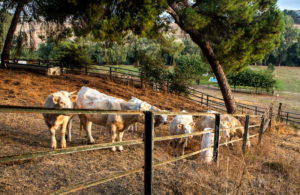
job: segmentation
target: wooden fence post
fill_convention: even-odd
[[[86,63],[85,65],[85,73],[87,76],[88,72],[88,68]]]
[[[260,127],[259,131],[258,144],[259,146],[261,143],[262,137],[264,128],[265,118],[266,117],[262,116]]]
[[[246,151],[247,142],[248,138],[249,121],[249,117],[250,119],[249,115],[246,115],[244,130],[243,139],[243,141],[242,150],[244,154]]]
[[[289,112],[286,112],[286,126],[288,124]]]
[[[203,93],[201,93],[201,105],[203,105]]]
[[[256,107],[255,105],[255,115],[257,115],[258,109],[257,105]]]
[[[209,105],[209,95],[207,93],[207,103],[206,104],[208,108]]]
[[[213,154],[213,158],[215,162],[218,162],[219,145],[219,133],[220,123],[221,117],[220,119],[220,114],[215,114],[215,125],[214,140]]]
[[[112,80],[112,67],[109,67],[109,70],[110,80]]]
[[[277,120],[280,120],[281,116],[282,103],[279,103],[278,111],[277,116]]]
[[[153,150],[154,144],[153,140],[154,130],[154,114],[150,111],[145,111],[145,120],[144,147],[144,194],[147,195],[151,195],[152,193],[152,187],[153,169]]]
[[[269,127],[269,131],[271,131],[272,124],[273,110],[273,103],[271,103],[269,114],[269,120],[270,118]]]

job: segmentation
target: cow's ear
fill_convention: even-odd
[[[195,122],[191,122],[190,125],[190,126],[195,127]]]
[[[77,95],[73,95],[69,96],[69,97],[71,101],[71,102],[75,102],[77,97]]]
[[[58,96],[53,96],[53,98],[52,99],[54,104],[58,104],[60,100],[60,97]]]
[[[177,128],[180,129],[184,128],[183,127],[183,125],[181,124],[177,124]]]

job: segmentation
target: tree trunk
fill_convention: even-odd
[[[5,61],[9,59],[10,55],[10,51],[13,39],[14,33],[16,29],[16,25],[17,26],[20,14],[21,13],[23,9],[25,4],[26,4],[26,1],[19,1],[17,6],[12,20],[8,31],[7,34],[3,48],[3,50],[1,56],[1,66],[6,68]]]
[[[236,112],[236,105],[234,97],[231,90],[227,79],[222,67],[219,62],[215,57],[213,50],[208,41],[201,41],[199,37],[194,35],[191,33],[189,33],[192,39],[201,49],[204,55],[208,61],[211,67],[213,72],[217,79],[220,89],[222,93],[223,97],[226,107],[228,113],[232,114]]]

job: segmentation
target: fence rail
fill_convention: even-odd
[[[106,143],[84,146],[72,147],[56,150],[35,152],[35,153],[24,154],[12,156],[4,156],[0,157],[0,163],[8,163],[23,160],[30,160],[36,158],[47,157],[55,155],[60,155],[79,152],[109,148],[115,146],[128,145],[145,144],[144,151],[145,149],[144,155],[145,163],[144,167],[140,167],[118,174],[85,183],[76,184],[75,186],[64,187],[53,193],[54,194],[66,194],[77,191],[109,181],[136,173],[144,171],[144,194],[152,194],[152,180],[153,168],[177,161],[185,158],[199,154],[204,151],[212,149],[214,150],[215,160],[217,160],[219,147],[232,143],[241,141],[245,142],[245,140],[255,137],[258,135],[262,136],[263,130],[258,134],[249,135],[245,133],[242,138],[221,143],[215,143],[213,147],[209,147],[180,156],[159,162],[153,163],[153,154],[154,142],[163,141],[187,137],[191,135],[196,136],[202,135],[208,133],[214,133],[215,137],[215,140],[219,140],[219,131],[224,131],[227,129],[220,129],[220,121],[221,119],[220,114],[202,113],[192,113],[170,112],[156,112],[147,111],[143,112],[139,111],[126,111],[104,110],[67,109],[51,109],[32,107],[6,106],[1,105],[0,108],[0,112],[38,113],[77,114],[144,114],[145,116],[144,131],[145,129],[144,139],[131,140],[113,143]],[[167,115],[187,114],[200,116],[204,115],[215,116],[215,129],[208,131],[194,132],[190,134],[177,135],[157,137],[154,137],[154,115],[160,114],[163,113]],[[244,127],[246,129],[264,126],[264,123],[249,126],[249,115],[244,115],[247,120]],[[235,128],[241,128],[240,126]],[[244,148],[245,153],[246,148]]]

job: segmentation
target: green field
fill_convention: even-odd
[[[279,67],[275,67],[274,75],[276,80],[276,89],[280,91],[296,92],[300,92],[300,67],[290,67],[283,66]],[[264,70],[268,67],[264,66],[251,66],[252,69],[257,69]]]

